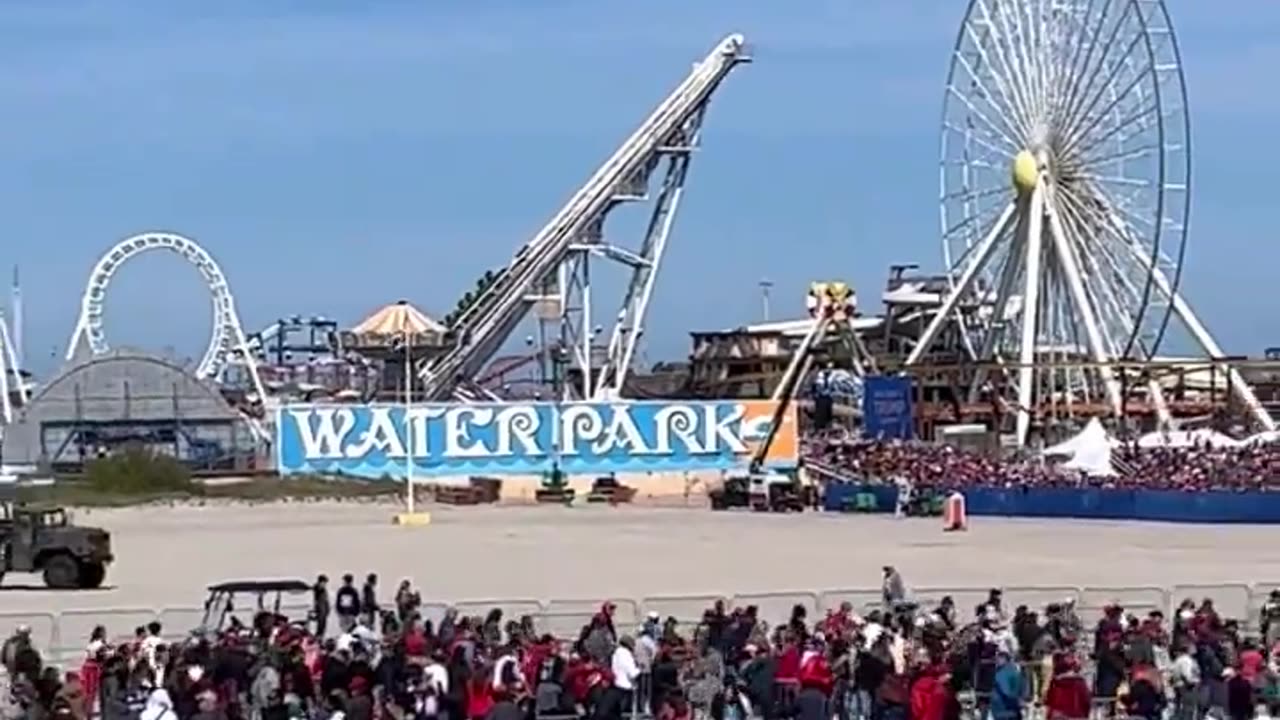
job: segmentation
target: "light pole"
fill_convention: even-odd
[[[412,392],[412,376],[411,345],[409,332],[406,328],[403,334],[404,354],[404,423],[406,435],[405,445],[406,449],[405,464],[407,493],[406,498],[406,509],[408,514],[413,515],[415,511],[415,497],[413,471],[413,434],[411,426]]]
[[[761,294],[763,317],[763,322],[769,322],[770,318],[770,291],[773,286],[773,282],[767,279],[763,279],[758,282]]]

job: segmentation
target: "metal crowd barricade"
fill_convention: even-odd
[[[536,618],[543,613],[543,607],[541,601],[533,599],[489,599],[485,600],[466,601],[453,604],[460,617],[479,617],[483,620],[493,609],[500,609],[503,614],[503,623],[513,620],[517,621],[523,616],[528,615]]]
[[[770,592],[737,594],[732,597],[732,606],[743,608],[754,605],[758,611],[758,617],[768,622],[772,625],[787,620],[796,606],[803,607],[810,618],[818,617],[824,608],[820,604],[818,592]]]
[[[819,598],[820,609],[824,611],[838,609],[842,603],[848,602],[856,611],[863,613],[882,606],[882,594],[880,589],[855,588],[831,590],[820,593]]]
[[[722,595],[660,596],[644,598],[640,603],[644,612],[655,612],[664,620],[669,617],[673,617],[681,623],[698,623],[707,609],[713,606],[717,600],[729,600],[729,595]]]
[[[101,626],[106,629],[108,640],[113,643],[118,643],[132,640],[137,629],[160,619],[160,612],[153,608],[121,608],[106,610],[82,609],[64,610],[59,613],[58,646],[52,649],[56,655],[64,658],[83,656],[94,627]]]
[[[11,632],[19,626],[24,625],[30,627],[32,644],[43,654],[53,652],[60,643],[59,635],[60,625],[57,612],[0,612],[0,622]]]
[[[582,618],[583,626],[594,616],[600,612],[606,601],[615,605],[613,617],[615,626],[621,631],[629,631],[640,623],[643,617],[640,605],[636,600],[627,598],[601,600],[597,599],[555,598],[544,603],[542,611],[543,617],[550,616],[564,618],[577,616]]]
[[[1149,609],[1163,609],[1169,611],[1170,594],[1168,588],[1155,587],[1155,585],[1121,585],[1117,587],[1084,587],[1080,593],[1080,606],[1098,610],[1118,602],[1127,609],[1138,609],[1138,607],[1149,607]]]
[[[1239,618],[1246,628],[1256,629],[1259,611],[1273,589],[1280,588],[1280,583],[1185,584],[1167,587],[1145,586],[1110,587],[1032,586],[1006,586],[1002,588],[1007,608],[1025,604],[1039,611],[1047,604],[1075,598],[1079,615],[1087,624],[1098,620],[1104,607],[1116,601],[1134,615],[1157,609],[1171,615],[1175,603],[1189,597],[1199,602],[1206,597],[1213,598],[1223,616]],[[161,621],[166,639],[179,640],[198,626],[204,614],[201,608],[168,607],[161,609],[136,608],[22,612],[0,612],[0,626],[30,625],[36,647],[51,658],[80,658],[94,626],[103,625],[112,641],[130,640],[134,629],[154,621]],[[787,620],[793,607],[800,604],[815,618],[847,601],[860,613],[881,607],[881,589],[857,588],[812,592],[808,591],[654,596],[640,599],[612,598],[615,608],[615,623],[623,633],[639,625],[648,611],[657,612],[661,618],[674,617],[681,623],[699,623],[704,612],[720,599],[733,606],[757,605],[760,617],[772,625]],[[575,599],[553,599],[545,602],[534,599],[470,600],[453,604],[429,603],[422,606],[423,615],[437,624],[449,606],[456,608],[461,616],[486,616],[494,607],[504,610],[504,621],[517,620],[525,614],[534,618],[539,631],[573,638],[598,610],[605,600]],[[911,590],[911,596],[926,605],[936,603],[944,594],[954,598],[961,618],[967,617],[975,605],[986,600],[989,587],[926,587]],[[281,609],[304,618],[310,605],[291,604]]]
[[[1169,600],[1172,608],[1187,598],[1194,600],[1198,604],[1205,599],[1212,599],[1215,607],[1223,617],[1244,618],[1248,617],[1253,593],[1251,586],[1241,583],[1225,583],[1221,584],[1196,584],[1178,585],[1173,588]]]

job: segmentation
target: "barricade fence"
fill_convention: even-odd
[[[1207,490],[1195,492],[1114,488],[1041,488],[968,487],[962,489],[967,513],[973,516],[1067,518],[1194,523],[1235,523],[1268,524],[1280,523],[1280,494],[1266,491]],[[827,484],[823,497],[823,507],[830,511],[894,512],[898,491],[895,485],[852,481]]]
[[[595,600],[573,599],[497,599],[461,601],[453,604],[425,603],[418,612],[437,625],[450,607],[463,616],[483,616],[496,607],[510,620],[530,615],[539,631],[572,639],[606,601],[613,604],[615,625],[625,628],[638,626],[650,611],[665,619],[671,616],[683,625],[699,623],[705,610],[721,599],[730,607],[757,606],[759,617],[772,625],[787,621],[794,607],[802,606],[812,620],[848,601],[860,614],[882,607],[881,589],[854,588],[815,591],[650,596],[642,599],[610,598]],[[1038,611],[1050,603],[1072,601],[1084,622],[1096,622],[1106,605],[1119,604],[1134,615],[1159,610],[1171,617],[1179,601],[1212,599],[1221,616],[1239,619],[1244,629],[1256,628],[1261,609],[1271,591],[1280,587],[1280,583],[1183,584],[1165,587],[1148,586],[1002,586],[1006,607],[1025,605]],[[196,607],[166,607],[162,608],[113,608],[26,612],[0,612],[0,625],[11,629],[27,624],[35,647],[53,662],[73,661],[81,658],[94,626],[105,626],[112,641],[128,640],[135,629],[154,621],[161,623],[166,640],[179,642],[200,626],[205,611]],[[945,596],[951,597],[962,616],[987,599],[990,587],[927,587],[911,589],[910,599],[926,607],[935,605]],[[281,607],[281,613],[302,620],[311,609],[309,605],[292,604]]]

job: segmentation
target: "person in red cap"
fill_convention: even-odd
[[[362,676],[354,676],[349,683],[349,697],[347,701],[345,714],[348,720],[367,720],[373,717],[373,702],[370,692],[368,680]]]

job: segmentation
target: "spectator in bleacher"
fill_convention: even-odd
[[[913,495],[974,487],[1061,486],[1120,487],[1198,491],[1209,490],[1280,490],[1280,444],[1254,444],[1238,447],[1140,447],[1130,444],[1118,446],[1111,453],[1116,474],[1097,478],[1047,462],[1037,457],[1001,458],[949,446],[917,442],[885,441],[855,441],[840,437],[823,436],[802,442],[801,458],[806,467],[817,469],[825,476],[843,477],[860,482],[895,484],[904,479],[913,487]]]

